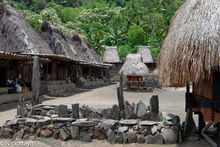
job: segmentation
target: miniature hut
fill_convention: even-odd
[[[149,69],[147,67],[143,62],[142,58],[140,54],[128,54],[126,58],[126,60],[121,69],[119,73],[119,74],[127,77],[126,84],[129,89],[132,88],[142,88],[144,85],[144,80],[148,73],[149,73]]]
[[[185,129],[185,133],[191,131],[190,126],[192,124],[189,119],[193,112],[199,115],[199,129],[205,138],[207,137],[202,130],[204,126],[204,122],[209,122],[206,129],[214,123],[217,123],[218,129],[218,146],[220,146],[220,96],[219,87],[220,89],[220,56],[219,52],[220,48],[220,32],[219,28],[220,24],[220,2],[217,0],[187,0],[177,12],[173,18],[168,34],[164,42],[158,59],[159,79],[162,84],[166,86],[182,87],[187,85],[186,98],[186,109],[187,113]],[[209,139],[207,139],[212,144],[214,143]],[[192,88],[188,85],[192,85]]]
[[[138,51],[137,53],[141,55],[143,60],[143,63],[146,64],[150,71],[152,71],[156,68],[156,64],[153,58],[152,53],[150,47],[151,46],[140,46],[138,47]]]

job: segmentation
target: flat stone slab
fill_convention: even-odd
[[[78,120],[72,123],[72,125],[73,125],[81,127],[93,127],[97,125],[98,125],[98,123],[93,121],[85,121],[83,120],[81,121]]]
[[[138,122],[139,121],[135,119],[131,119],[129,120],[122,120],[118,122],[122,125],[136,125]]]
[[[107,129],[111,128],[111,129],[115,127],[117,125],[118,121],[117,120],[109,119],[104,119],[106,120],[102,120],[101,126],[105,129],[107,130]]]
[[[28,117],[35,119],[39,119],[37,120],[41,119],[44,119],[44,117],[40,115],[31,115]]]
[[[64,122],[72,122],[76,120],[75,118],[67,118],[57,117],[59,118],[54,118],[50,119],[53,120],[51,121],[55,123]]]
[[[18,123],[18,119],[16,118],[17,119],[13,119],[9,121],[5,124],[7,124],[7,126],[12,126],[17,124]]]
[[[46,125],[51,123],[51,118],[47,117],[43,117],[43,119],[37,120],[36,123],[38,125]]]
[[[47,105],[43,106],[43,109],[49,110],[57,108],[55,107],[57,106],[52,106]]]
[[[142,121],[138,123],[140,124],[138,125],[145,126],[151,126],[156,125],[161,123],[163,122],[150,121]]]
[[[27,118],[25,122],[26,125],[34,125],[35,124],[37,120],[32,118]]]

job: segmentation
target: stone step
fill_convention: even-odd
[[[8,91],[9,87],[0,87],[0,95],[4,94],[8,94]]]
[[[48,85],[46,86],[48,91],[56,90],[57,91],[70,91],[75,89],[76,88],[76,84],[74,83],[70,83],[72,84],[66,84],[52,85]]]

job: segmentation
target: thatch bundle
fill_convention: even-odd
[[[41,39],[39,35],[27,22],[24,16],[18,11],[12,7],[0,3],[0,51],[7,53],[11,52],[15,53],[26,54],[39,55],[52,54],[52,53],[49,47],[45,41]]]
[[[142,57],[144,63],[154,63],[154,61],[151,50],[150,51],[150,46],[139,46],[138,49],[138,55],[139,53]]]
[[[59,55],[63,55],[63,56],[71,58],[76,61],[84,61],[88,63],[94,62],[96,63],[100,63],[98,56],[93,49],[88,47],[87,43],[81,38],[81,42],[82,41],[80,45],[72,38],[67,34],[63,32],[49,22],[44,22],[42,25],[40,35],[43,39],[47,42],[54,54]],[[81,35],[77,35],[78,37]]]
[[[120,62],[120,58],[118,54],[117,47],[113,46],[112,47],[108,46],[105,48],[104,56],[103,57],[103,62],[108,63],[119,63]]]
[[[149,74],[149,70],[148,68],[143,62],[142,58],[140,54],[129,54],[126,56],[126,60],[121,69],[119,72],[120,76],[121,75],[123,71],[123,75],[128,76],[147,76],[148,72]]]
[[[219,67],[220,35],[220,0],[187,0],[177,12],[173,18],[168,34],[163,44],[158,60],[159,75],[159,79],[161,83],[167,86],[184,86],[188,82],[198,82],[199,79],[210,78],[213,68]]]

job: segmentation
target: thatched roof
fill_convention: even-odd
[[[103,62],[106,63],[119,63],[120,62],[120,58],[118,54],[117,47],[111,46],[113,47],[107,46],[105,49],[104,55],[103,58]]]
[[[148,68],[143,62],[142,58],[140,54],[129,54],[126,56],[126,60],[121,69],[119,72],[120,76],[121,75],[123,70],[123,75],[128,76],[147,76],[148,72],[149,74],[149,70]]]
[[[7,5],[3,4],[0,3],[0,51],[7,52],[5,53],[9,53],[30,54],[38,55],[41,54],[52,54],[52,53],[49,47],[45,41],[41,39],[37,32],[28,24],[24,16],[18,11],[12,7]]]
[[[42,25],[40,35],[43,39],[47,42],[54,54],[58,55],[62,55],[71,58],[76,61],[82,61],[90,63],[100,63],[99,59],[97,55],[93,49],[87,45],[87,43],[78,35],[73,35],[73,37],[70,36],[60,30],[56,27],[52,25],[52,24],[48,22],[44,22]]]
[[[142,54],[141,55],[144,63],[154,63],[154,61],[151,50],[150,51],[150,46],[139,46],[138,49],[138,54]]]
[[[219,67],[220,37],[220,0],[187,0],[177,12],[173,18],[168,34],[163,44],[162,49],[160,53],[158,61],[159,75],[159,79],[161,83],[167,86],[184,86],[188,82],[198,82],[199,79],[210,78],[213,68]]]

